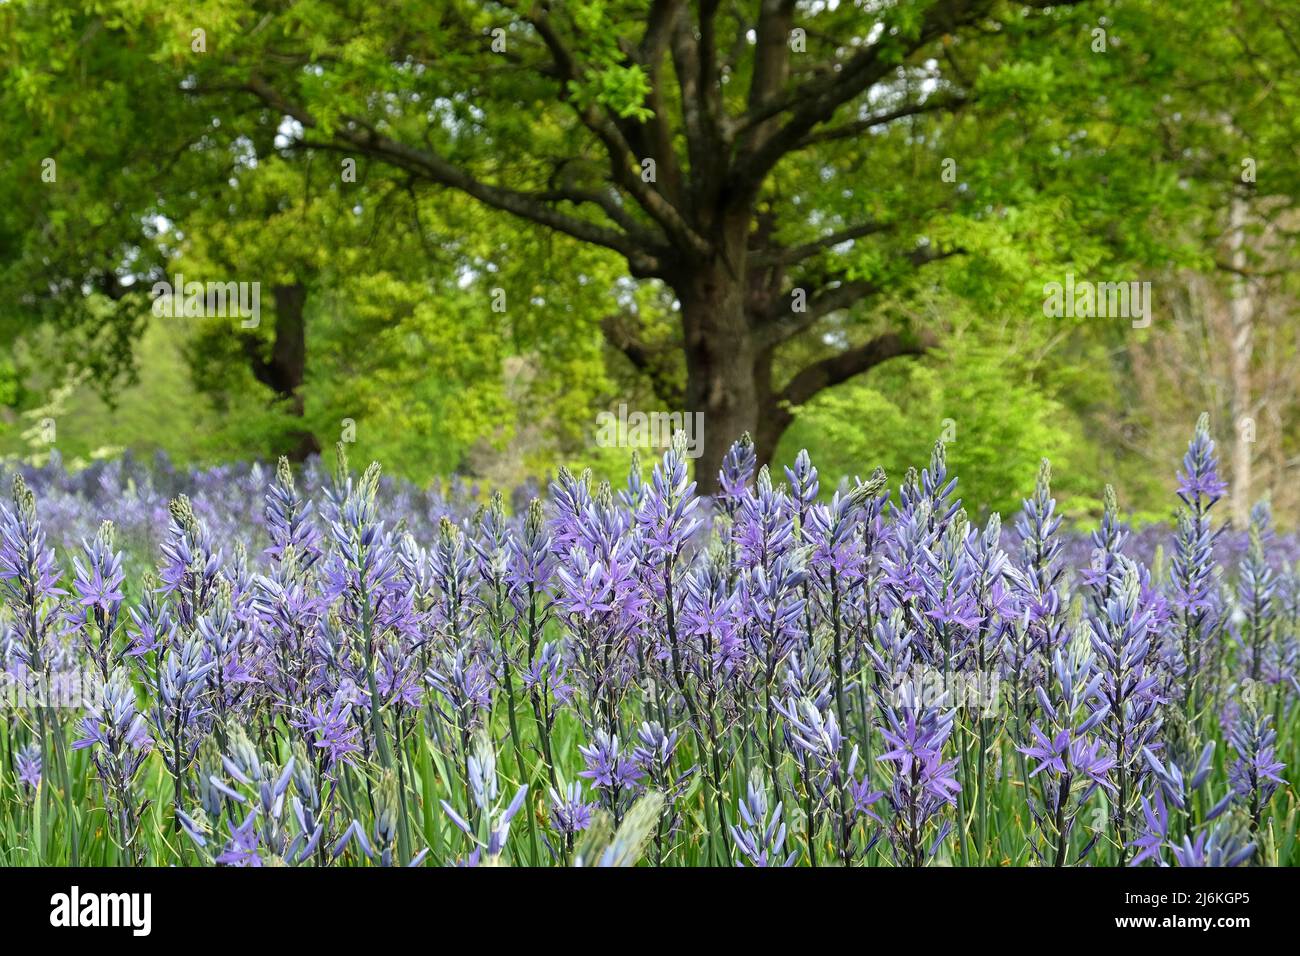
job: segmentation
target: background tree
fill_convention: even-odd
[[[941,125],[903,122],[921,116],[945,119],[976,104],[1005,105],[1025,82],[1051,87],[1056,75],[1017,76],[1046,43],[1068,42],[1067,18],[994,2],[945,0],[885,7],[868,27],[860,10],[767,1],[748,11],[714,3],[586,4],[523,6],[433,5],[422,13],[385,7],[342,29],[333,20],[301,42],[286,17],[263,18],[258,36],[240,35],[196,77],[198,94],[253,94],[273,113],[294,119],[298,143],[395,165],[421,181],[462,191],[495,208],[620,254],[633,277],[661,279],[676,297],[685,370],[684,408],[706,414],[705,454],[698,474],[706,488],[724,448],[743,430],[754,431],[765,459],[789,421],[791,407],[896,355],[918,353],[929,339],[918,330],[889,326],[845,341],[778,379],[777,352],[808,337],[826,345],[825,324],[862,301],[908,282],[916,271],[962,249],[950,231],[957,209],[984,216],[977,196],[964,197],[954,176],[944,177],[942,146],[963,155]],[[646,352],[633,322],[607,324],[613,341],[636,364]],[[347,55],[361,40],[385,37],[383,58]],[[842,200],[833,213],[824,202],[829,179]],[[910,189],[897,189],[899,165],[911,167]]]
[[[915,389],[885,396],[893,407],[958,418],[959,440],[995,450],[993,415],[961,410],[961,394],[1008,395],[1033,419],[1049,407],[1072,419],[1048,430],[1063,441],[1084,426],[1097,472],[1127,468],[1113,436],[1153,457],[1176,400],[1138,407],[1131,399],[1137,349],[1167,340],[1169,327],[1054,320],[1042,316],[1042,283],[1072,274],[1102,281],[1210,273],[1233,258],[1222,242],[1233,197],[1251,205],[1243,253],[1249,268],[1284,269],[1294,241],[1280,210],[1295,188],[1294,13],[1275,4],[1212,0],[1186,8],[1142,0],[1015,4],[980,0],[911,0],[886,6],[790,2],[400,3],[364,8],[327,0],[283,4],[225,0],[184,9],[151,0],[59,8],[23,3],[0,7],[0,119],[15,132],[0,181],[0,332],[11,342],[41,322],[56,331],[32,364],[72,362],[116,399],[143,345],[148,282],[184,260],[290,287],[305,276],[308,344],[300,373],[274,377],[275,327],[186,343],[205,393],[235,402],[248,374],[275,414],[239,418],[256,454],[280,451],[298,429],[329,442],[345,405],[397,424],[398,382],[436,468],[490,468],[462,442],[505,395],[516,411],[506,457],[522,464],[524,436],[539,431],[562,456],[590,455],[593,412],[622,400],[702,411],[708,416],[699,476],[708,487],[720,449],[747,427],[767,459],[798,415],[852,425],[854,389]],[[857,377],[891,358],[934,348],[931,377]],[[1239,163],[1248,149],[1268,183],[1244,191]],[[858,432],[896,443],[886,458],[912,440],[864,425]],[[0,370],[21,403],[26,373]],[[332,176],[345,159],[357,162],[355,184]],[[1014,368],[1024,389],[997,388]],[[507,312],[492,311],[496,290],[507,292]],[[422,362],[443,379],[419,385]]]
[[[1101,328],[1092,341],[1091,364],[1108,370],[1110,401],[1095,397],[1075,405],[1099,443],[1106,474],[1126,473],[1123,483],[1145,498],[1163,484],[1152,472],[1180,454],[1174,431],[1193,415],[1209,410],[1222,442],[1233,522],[1244,529],[1252,504],[1269,488],[1282,512],[1295,514],[1296,437],[1300,406],[1294,384],[1300,352],[1300,326],[1296,321],[1296,187],[1300,182],[1300,42],[1300,10],[1268,0],[1247,4],[1233,0],[1174,8],[1152,4],[1145,17],[1117,4],[1124,41],[1143,51],[1143,72],[1161,93],[1146,103],[1143,125],[1159,148],[1152,161],[1174,177],[1161,193],[1159,218],[1137,224],[1162,242],[1141,256],[1157,297],[1152,327],[1137,332]]]

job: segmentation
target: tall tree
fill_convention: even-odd
[[[1300,9],[1274,0],[1226,0],[1172,8],[1152,4],[1149,17],[1122,16],[1126,40],[1144,51],[1144,73],[1161,87],[1140,128],[1152,130],[1158,167],[1175,173],[1177,188],[1164,193],[1159,218],[1142,223],[1144,229],[1166,235],[1166,254],[1144,256],[1156,293],[1156,316],[1151,328],[1112,341],[1115,401],[1103,413],[1117,427],[1100,429],[1108,444],[1142,455],[1157,465],[1181,454],[1180,424],[1207,410],[1223,446],[1231,515],[1239,528],[1247,527],[1252,504],[1269,489],[1283,519],[1294,514],[1295,434],[1300,407],[1294,382],[1300,341],[1295,333],[1297,209],[1300,157],[1294,145],[1300,133]]]
[[[346,23],[328,3],[288,9],[254,3],[245,21],[258,29],[214,39],[219,56],[195,59],[189,91],[205,104],[254,96],[276,119],[289,118],[292,146],[383,162],[419,182],[460,191],[492,208],[620,254],[632,277],[664,282],[676,297],[685,394],[660,396],[705,415],[704,453],[697,476],[707,491],[723,451],[743,430],[753,432],[766,459],[796,408],[821,391],[897,356],[919,354],[934,337],[900,322],[860,322],[869,305],[906,287],[918,271],[965,249],[944,226],[956,214],[979,215],[987,208],[982,189],[962,190],[953,159],[935,148],[975,148],[971,128],[943,131],[977,103],[1006,113],[1024,80],[1013,73],[1049,47],[1072,43],[1083,60],[1088,36],[1057,12],[1072,3],[1007,4],[996,0],[919,0],[872,9],[774,0],[751,4],[656,2],[396,5],[357,9]],[[615,346],[636,364],[647,354],[634,317],[604,326]],[[1047,67],[1028,78],[1032,87],[1060,81]]]
[[[94,188],[106,190],[89,225],[67,226],[89,182],[18,211],[14,228],[0,211],[0,244],[18,234],[17,270],[50,276],[35,300],[73,297],[96,275],[110,288],[142,253],[133,232],[146,214],[220,205],[232,161],[308,151],[377,170],[370,182],[468,197],[488,210],[610,253],[631,278],[667,289],[676,326],[665,357],[658,315],[627,308],[592,324],[654,384],[661,400],[707,416],[699,480],[709,490],[723,449],[743,430],[753,432],[766,459],[798,407],[825,390],[898,356],[920,354],[943,333],[915,321],[908,300],[926,283],[987,299],[989,313],[1032,309],[1034,282],[1108,262],[1149,261],[1154,219],[1182,206],[1177,167],[1159,166],[1161,106],[1173,75],[1211,86],[1220,80],[1179,29],[1217,16],[1216,36],[1227,31],[1234,0],[1212,0],[1213,12],[1170,10],[1150,0],[900,0],[890,3],[685,0],[352,3],[347,0],[229,0],[184,11],[162,0],[125,0],[46,17],[31,4],[0,7],[14,40],[0,40],[19,113],[51,118],[23,149],[21,174],[31,180],[43,149],[74,170],[96,161]],[[41,49],[61,52],[43,74],[23,67]],[[1267,16],[1246,19],[1254,36]],[[115,78],[92,89],[89,76]]]

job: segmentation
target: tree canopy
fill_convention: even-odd
[[[1296,174],[1297,15],[1280,4],[1213,0],[1183,7],[1144,0],[1009,3],[998,0],[536,2],[210,2],[182,9],[159,0],[0,7],[0,120],[13,134],[0,189],[0,289],[8,338],[48,325],[61,357],[113,399],[134,376],[153,281],[178,272],[261,283],[270,307],[258,330],[206,319],[186,343],[198,392],[217,404],[255,391],[267,412],[234,423],[257,453],[309,453],[359,417],[397,422],[378,446],[425,457],[429,472],[464,469],[484,440],[499,449],[538,429],[572,455],[588,450],[594,412],[620,400],[705,415],[705,447],[696,475],[707,490],[724,447],[747,429],[767,461],[799,415],[867,437],[881,429],[855,422],[866,371],[902,362],[971,377],[961,389],[891,370],[933,397],[898,412],[933,438],[955,404],[1000,402],[1072,438],[1116,427],[1154,435],[1164,412],[1097,400],[1098,381],[1136,383],[1133,362],[1169,329],[1043,316],[1043,285],[1070,275],[1101,282],[1155,279],[1166,313],[1193,272],[1239,302],[1241,281],[1285,304]],[[1248,371],[1264,358],[1242,354],[1221,404],[1225,427],[1262,417]],[[957,432],[994,449],[993,431],[960,427],[994,415],[960,411]],[[1275,431],[1289,435],[1295,409],[1282,398]],[[1017,388],[972,387],[1014,369]]]

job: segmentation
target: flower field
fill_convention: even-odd
[[[1015,521],[973,520],[939,443],[926,467],[897,477],[878,472],[826,494],[806,453],[779,476],[757,466],[751,442],[737,441],[724,461],[717,498],[697,497],[680,444],[617,490],[562,469],[547,490],[484,500],[470,487],[424,492],[347,465],[182,473],[119,462],[70,476],[56,466],[16,473],[0,515],[0,655],[5,693],[0,774],[0,863],[12,865],[1015,866],[1295,865],[1296,793],[1300,592],[1295,541],[1275,533],[1266,502],[1255,507],[1250,528],[1224,531],[1216,449],[1202,418],[1179,467],[1175,527],[1131,535],[1111,488],[1100,527],[1087,536],[1062,530],[1046,465]]]

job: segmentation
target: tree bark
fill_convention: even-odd
[[[685,413],[703,413],[702,455],[696,460],[696,479],[700,493],[712,494],[717,488],[717,473],[725,452],[744,432],[757,433],[759,404],[754,372],[753,341],[744,308],[743,280],[724,262],[717,258],[679,280],[677,291],[682,313],[687,381]]]
[[[729,265],[738,257],[705,263],[676,281],[682,323],[687,375],[686,405],[682,412],[703,412],[702,453],[695,463],[695,476],[700,493],[715,493],[721,461],[732,443],[748,431],[754,440],[758,464],[771,464],[778,442],[795,418],[795,410],[824,390],[843,383],[894,357],[919,356],[937,343],[933,335],[923,332],[911,338],[892,332],[881,333],[862,344],[827,356],[802,368],[778,390],[773,381],[776,344],[764,344],[755,327],[763,321],[745,307],[752,291]]]
[[[1238,271],[1231,282],[1230,293],[1231,341],[1230,345],[1231,405],[1234,434],[1230,490],[1233,519],[1238,528],[1248,528],[1252,503],[1251,498],[1252,443],[1255,437],[1251,374],[1255,304],[1251,280],[1244,275],[1247,264],[1244,235],[1249,213],[1246,200],[1235,198],[1231,204],[1229,241],[1233,268]]]
[[[302,418],[305,410],[301,388],[305,381],[306,347],[305,306],[307,297],[307,287],[300,282],[273,287],[275,309],[275,334],[269,359],[255,351],[250,353],[251,369],[256,379],[274,391],[279,398],[286,401],[293,415]],[[304,428],[289,433],[287,446],[279,451],[294,461],[302,461],[322,449],[314,433]]]

